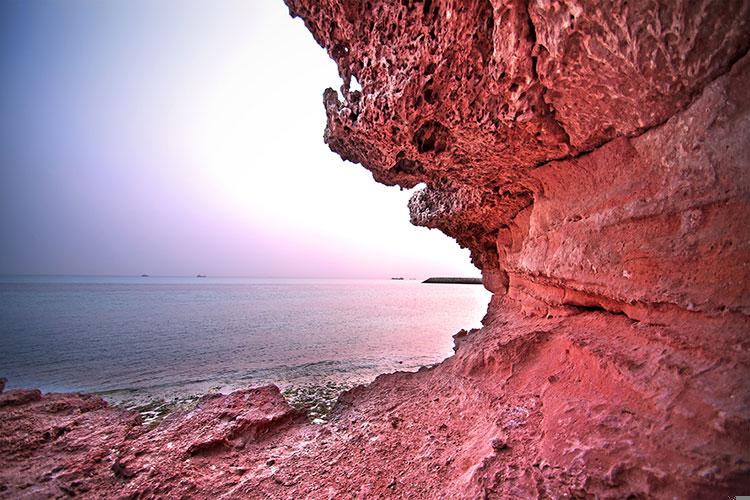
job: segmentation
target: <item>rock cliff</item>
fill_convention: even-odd
[[[340,95],[329,88],[324,97],[328,120],[325,137],[332,150],[370,170],[376,181],[408,187],[423,184],[410,201],[412,223],[442,230],[468,249],[494,296],[483,329],[469,336],[455,358],[439,370],[457,370],[500,400],[522,399],[534,423],[525,425],[525,456],[495,455],[472,472],[472,486],[458,491],[468,496],[493,493],[528,496],[591,494],[603,496],[704,494],[750,486],[750,389],[748,385],[750,336],[750,123],[750,2],[506,1],[440,1],[366,2],[286,0],[337,64],[344,82]],[[507,400],[489,415],[509,411]]]
[[[0,496],[30,495],[250,497],[545,498],[724,498],[750,489],[750,188],[750,1],[445,1],[287,0],[292,15],[301,17],[317,41],[336,62],[344,82],[340,92],[325,90],[326,142],[342,157],[368,168],[377,182],[408,187],[425,184],[410,200],[412,222],[444,231],[470,250],[493,297],[482,329],[456,335],[456,355],[434,368],[382,376],[343,395],[328,424],[314,427],[299,417],[272,387],[204,399],[196,410],[173,415],[153,431],[143,427],[133,414],[106,407],[98,398],[13,391],[0,396]]]

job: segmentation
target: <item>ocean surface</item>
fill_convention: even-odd
[[[8,378],[8,388],[37,387],[45,391],[94,391],[115,398],[136,395],[166,397],[227,390],[272,382],[282,387],[306,384],[369,382],[381,373],[413,369],[440,361],[452,354],[452,335],[462,328],[478,327],[491,295],[480,285],[423,284],[414,280],[287,280],[212,278],[115,277],[0,277],[0,377]]]

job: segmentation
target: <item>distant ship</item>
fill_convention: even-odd
[[[148,277],[150,276],[147,274],[141,274],[140,278],[141,277],[145,277],[143,278]]]
[[[402,277],[392,277],[391,280],[404,280],[404,278]]]
[[[197,273],[196,278],[206,278],[206,275],[198,274]]]

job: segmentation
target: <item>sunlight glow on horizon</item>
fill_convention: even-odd
[[[291,19],[282,1],[159,1],[71,0],[66,2],[8,2],[1,4],[0,67],[4,76],[0,97],[1,225],[0,274],[128,274],[278,277],[419,277],[431,275],[478,275],[466,251],[440,232],[411,226],[406,205],[410,192],[378,185],[364,168],[344,162],[322,142],[325,118],[322,90],[342,85],[335,66],[298,19]]]

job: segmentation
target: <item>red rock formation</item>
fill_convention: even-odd
[[[380,2],[287,0],[292,14],[300,16],[338,65],[344,83],[341,102],[333,90],[326,91],[327,141],[333,150],[371,170],[376,181],[408,187],[425,183],[409,202],[413,223],[441,229],[469,249],[494,297],[483,330],[466,339],[456,358],[439,369],[475,378],[487,397],[534,400],[535,434],[521,434],[534,457],[496,458],[473,472],[472,486],[455,493],[470,496],[488,493],[555,496],[579,492],[604,496],[651,495],[672,496],[737,491],[750,488],[750,408],[748,340],[750,304],[750,133],[750,2],[686,2],[468,1]],[[513,468],[525,469],[526,480],[508,472]],[[350,78],[356,78],[363,90],[350,91]]]
[[[344,395],[327,425],[315,427],[299,419],[272,387],[206,399],[195,411],[172,416],[152,431],[139,424],[136,416],[106,407],[97,397],[10,392],[0,395],[0,495],[172,496],[297,498],[366,497],[434,498],[579,497],[724,498],[750,489],[750,323],[750,230],[745,222],[750,218],[750,1],[711,2],[440,1],[287,0],[292,14],[302,17],[315,38],[337,62],[344,81],[342,102],[331,88],[323,95],[328,119],[325,139],[333,150],[371,170],[376,181],[408,187],[426,184],[409,202],[413,223],[443,230],[469,249],[494,295],[482,329],[457,337],[457,354],[432,370],[383,376]],[[363,91],[349,90],[355,77]]]

